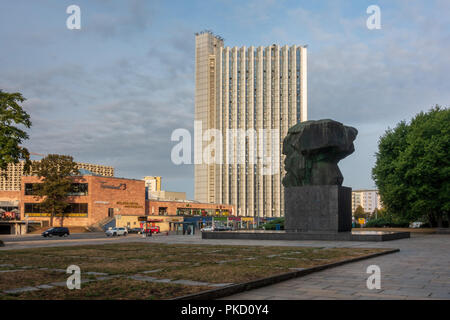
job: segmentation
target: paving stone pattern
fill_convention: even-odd
[[[286,281],[273,285],[229,296],[223,299],[267,299],[300,300],[309,299],[313,300],[322,299],[362,299],[366,300],[397,299],[403,300],[408,299],[450,299],[450,235],[419,235],[408,239],[377,243],[376,247],[392,247],[399,248],[400,252],[373,258],[329,269],[302,277]],[[381,289],[368,290],[366,283],[367,278],[371,275],[365,272],[370,265],[378,265],[381,270]]]

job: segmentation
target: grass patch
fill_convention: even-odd
[[[51,282],[55,282],[66,281],[67,277],[66,273],[51,271],[46,271],[30,269],[23,269],[25,270],[17,271],[0,273],[0,291],[8,290],[18,288],[24,287],[35,286],[43,284],[47,284]]]
[[[186,286],[174,284],[155,283],[151,283],[124,278],[116,278],[106,281],[98,281],[82,284],[80,290],[70,290],[65,287],[57,287],[50,289],[20,293],[21,294],[11,294],[0,296],[0,299],[53,300],[82,300],[87,299],[91,300],[106,299],[120,300],[124,299],[143,300],[156,300],[172,298],[173,297],[196,293],[210,289],[209,287],[195,286]]]
[[[332,263],[383,251],[386,249],[344,248],[335,248],[285,247],[197,245],[146,243],[118,243],[114,244],[38,248],[18,250],[0,251],[0,264],[12,264],[11,269],[28,266],[34,269],[15,272],[0,273],[0,291],[4,290],[51,283],[57,281],[66,281],[68,274],[36,270],[39,268],[64,269],[73,264],[81,267],[82,279],[95,279],[94,275],[86,275],[86,272],[98,272],[120,276],[111,280],[97,281],[82,284],[82,290],[71,290],[61,287],[13,295],[3,295],[5,299],[159,299],[165,299],[197,292],[211,288],[194,286],[144,282],[127,278],[125,276],[139,274],[156,278],[178,280],[190,280],[211,283],[239,283],[255,280],[288,272],[295,268],[305,268]]]

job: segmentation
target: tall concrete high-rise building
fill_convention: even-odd
[[[202,202],[233,204],[238,209],[234,214],[245,216],[275,217],[284,215],[284,193],[281,181],[284,176],[282,149],[282,142],[289,128],[298,122],[307,120],[307,46],[286,46],[273,45],[266,47],[224,47],[223,39],[209,31],[204,31],[196,34],[195,111],[195,199]],[[270,158],[272,170],[267,170],[266,160]],[[213,157],[215,161],[205,161],[205,154]],[[223,148],[208,148],[212,145]]]

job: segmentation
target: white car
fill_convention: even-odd
[[[410,226],[408,227],[413,228],[419,228],[425,223],[417,221],[415,222],[410,223]]]
[[[207,226],[203,228],[202,227],[201,232],[207,232],[214,231],[214,227],[212,226]]]
[[[105,232],[106,236],[119,236],[121,235],[126,236],[128,233],[126,229],[127,228],[119,228],[115,227],[110,229],[109,229]]]

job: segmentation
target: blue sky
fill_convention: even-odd
[[[162,175],[164,190],[187,191],[189,198],[193,197],[193,166],[174,166],[170,160],[170,151],[174,144],[169,138],[175,128],[193,129],[194,109],[194,33],[208,28],[223,37],[227,46],[286,44],[308,44],[308,103],[309,119],[331,118],[356,127],[359,131],[355,153],[340,163],[345,185],[355,188],[374,188],[371,175],[378,138],[389,127],[437,104],[449,106],[450,97],[450,2],[446,0],[436,1],[271,1],[119,1],[107,0],[71,1],[57,0],[39,1],[3,0],[0,5],[0,89],[7,91],[19,91],[28,99],[24,105],[32,117],[33,125],[26,146],[33,152],[71,154],[78,161],[114,165],[117,176],[141,178],[145,175]],[[81,7],[81,30],[67,30],[66,25],[66,9],[71,3]],[[373,3],[381,8],[381,30],[367,30],[367,7]]]

